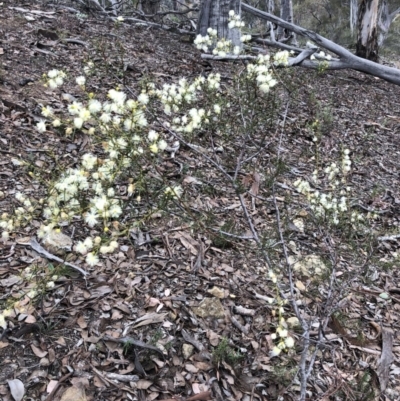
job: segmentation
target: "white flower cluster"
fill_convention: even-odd
[[[82,156],[80,168],[67,170],[55,184],[51,190],[44,209],[44,217],[51,222],[39,230],[39,237],[44,236],[56,226],[69,222],[78,215],[82,214],[87,225],[92,228],[104,220],[105,231],[111,219],[117,220],[122,215],[122,208],[119,200],[115,198],[115,189],[110,185],[121,171],[121,167],[129,167],[134,156],[138,154],[142,154],[144,150],[139,144],[147,140],[150,152],[155,153],[166,148],[167,144],[163,139],[159,140],[159,134],[153,130],[148,131],[147,138],[138,135],[129,133],[136,128],[142,129],[147,123],[143,111],[143,107],[149,100],[147,95],[143,93],[138,97],[138,101],[126,100],[126,95],[122,92],[115,90],[110,90],[108,96],[113,102],[102,103],[95,99],[90,99],[86,108],[79,102],[71,103],[68,108],[71,115],[75,116],[74,125],[76,126],[76,118],[80,118],[85,121],[89,121],[102,112],[99,121],[101,130],[105,132],[122,124],[127,135],[123,136],[112,136],[109,140],[104,142],[103,146],[109,157],[104,159],[100,159],[89,153]],[[90,239],[77,245],[76,250],[85,255],[92,247]],[[100,246],[100,253],[112,253],[116,248],[116,242],[111,241],[109,245]],[[86,257],[86,262],[90,265],[96,265],[99,260],[97,255],[93,252],[89,252]],[[108,114],[108,118],[103,117]]]
[[[168,116],[173,112],[179,112],[184,103],[189,104],[193,102],[197,97],[197,93],[206,89],[214,91],[220,87],[220,82],[221,76],[218,74],[210,74],[207,78],[200,76],[195,79],[191,85],[185,79],[181,79],[178,84],[165,84],[162,90],[156,92],[160,100],[164,105],[164,111]],[[172,128],[178,132],[190,133],[197,129],[201,128],[203,123],[209,123],[209,119],[211,112],[204,109],[191,108],[185,115],[173,118],[172,123]],[[214,105],[213,110],[216,115],[221,112],[219,105]]]
[[[248,64],[247,69],[247,73],[249,78],[255,78],[256,81],[260,90],[265,93],[268,93],[271,88],[276,85],[277,81],[273,77],[270,68],[270,55],[258,55],[257,60],[255,64]]]
[[[320,52],[315,55],[316,54],[314,54],[310,56],[310,60],[314,60],[318,58],[318,59],[322,59],[330,61],[332,59],[331,55],[324,53],[326,52],[321,51]]]
[[[335,225],[339,224],[339,212],[343,212],[347,210],[346,197],[342,196],[340,199],[340,201],[330,193],[326,194],[318,191],[314,191],[310,186],[308,182],[301,179],[299,179],[294,182],[294,185],[299,192],[305,195],[310,204],[310,207],[313,211],[317,217],[331,217],[332,221]]]
[[[205,77],[199,77],[190,85],[186,79],[180,79],[178,84],[164,84],[162,90],[157,90],[156,93],[158,97],[164,106],[164,112],[169,115],[173,112],[178,112],[181,106],[185,103],[189,104],[195,100],[196,100],[196,91],[201,90],[201,84],[205,81]]]
[[[78,76],[76,79],[76,83],[80,86],[84,86],[86,82],[86,78],[83,76]]]
[[[336,163],[332,163],[330,166],[326,167],[324,171],[327,175],[327,177],[329,181],[333,181],[335,177],[339,174],[340,170]]]
[[[89,227],[93,227],[98,224],[100,219],[107,221],[111,218],[117,219],[122,214],[122,210],[119,200],[115,199],[115,189],[108,184],[114,180],[117,164],[112,159],[99,160],[94,156],[90,154],[85,154],[82,159],[81,169],[68,169],[55,184],[46,203],[43,213],[44,217],[54,225],[58,225],[70,221],[85,208],[80,199],[84,198],[84,203],[89,203],[90,211],[85,214],[85,221]]]
[[[232,53],[235,55],[239,55],[241,51],[241,46],[232,46],[232,42],[228,39],[222,38],[217,42],[217,30],[208,27],[207,35],[203,36],[199,35],[196,38],[194,42],[196,48],[205,52],[208,52],[210,47],[213,47],[212,53],[217,56],[224,57],[228,54]],[[229,13],[229,18],[228,29],[241,28],[244,26],[244,22],[241,21],[240,16],[235,14],[232,9]],[[251,40],[251,35],[245,34],[240,37],[241,42],[246,42]]]
[[[274,56],[274,64],[278,66],[279,65],[286,66],[288,65],[289,55],[290,53],[286,50],[282,50],[284,51],[278,51]]]
[[[231,29],[238,28],[240,31],[245,25],[245,24],[241,19],[240,15],[236,14],[235,14],[234,10],[230,10],[229,15],[229,19],[228,28]],[[252,37],[251,36],[250,34],[242,34],[239,40],[243,43],[250,41]],[[233,48],[233,54],[237,55],[241,53],[241,49],[238,45]]]
[[[87,62],[85,66],[83,68],[84,73],[87,75],[91,73],[93,71],[94,67],[94,63],[92,61],[88,61],[90,62]]]
[[[217,36],[217,30],[212,28],[208,28],[207,33],[205,36],[199,35],[195,38],[194,43],[197,49],[207,52],[209,47],[211,47],[216,40]]]
[[[7,213],[3,213],[0,218],[0,228],[3,229],[2,234],[2,239],[6,241],[9,237],[9,233],[18,228],[24,226],[32,220],[32,214],[35,210],[35,207],[32,201],[25,195],[18,191],[15,195],[15,199],[19,202],[20,206],[15,207],[14,212],[14,216],[12,217]]]
[[[241,28],[245,26],[245,23],[241,20],[241,16],[239,14],[235,14],[235,12],[234,10],[230,10],[229,13],[229,19],[228,28],[231,29],[237,28]]]
[[[348,174],[351,170],[351,161],[349,156],[350,152],[349,149],[345,149],[343,153],[342,166],[342,171],[344,175]]]
[[[94,243],[91,237],[87,237],[84,241],[80,241],[76,243],[75,248],[74,246],[75,251],[83,255],[86,255],[89,251],[93,249]]]
[[[232,42],[231,41],[224,38],[222,38],[216,43],[215,47],[212,52],[215,55],[217,55],[221,57],[225,57],[230,51],[232,46]]]
[[[47,74],[44,74],[45,82],[45,86],[52,88],[50,89],[54,89],[62,85],[63,85],[66,74],[62,70],[52,69],[54,70],[50,70]]]
[[[287,350],[294,347],[295,343],[293,337],[289,336],[288,331],[286,327],[286,323],[283,318],[282,320],[281,318],[281,325],[277,328],[275,333],[271,334],[271,339],[274,340],[278,340],[278,342],[276,346],[274,346],[269,355],[272,357],[278,356],[283,350]]]
[[[210,121],[210,117],[213,112],[218,115],[221,111],[220,105],[215,104],[212,109],[207,111],[204,109],[191,108],[187,113],[180,117],[175,117],[172,121],[172,127],[175,131],[185,133],[191,133],[195,130],[201,128],[203,124],[208,124]],[[218,74],[211,74],[206,78],[202,77],[198,77],[195,81],[194,85],[195,89],[200,91],[206,89],[214,91],[220,87],[220,82],[221,76]],[[178,110],[177,104],[172,107]]]
[[[312,189],[309,183],[305,180],[299,179],[294,182],[294,185],[299,193],[303,194],[309,202],[311,208],[317,217],[329,217],[334,225],[339,224],[339,220],[343,213],[348,211],[347,194],[351,188],[349,187],[344,187],[345,183],[345,177],[351,169],[351,162],[349,156],[350,151],[347,149],[343,152],[342,167],[342,171],[335,162],[324,169],[324,172],[328,181],[331,193],[326,194]],[[354,210],[350,215],[350,221],[353,222],[363,220],[363,216]],[[316,184],[318,181],[318,172],[317,170],[313,172],[313,180]],[[334,191],[338,190],[339,185],[343,186],[336,197]],[[340,184],[338,177],[342,173],[343,177]]]
[[[188,113],[181,117],[174,118],[173,123],[174,123],[173,127],[177,132],[192,133],[195,129],[200,129],[203,123],[209,123],[208,117],[210,116],[210,112],[205,113],[207,112],[203,109],[191,108]]]
[[[175,186],[173,187],[167,187],[165,190],[165,195],[174,198],[180,198],[183,192],[183,188],[180,186]]]
[[[102,133],[116,132],[120,129],[128,133],[135,131],[140,131],[149,124],[145,114],[145,108],[149,101],[149,95],[144,91],[138,96],[137,100],[127,99],[127,95],[122,90],[111,89],[107,95],[110,100],[103,103],[93,97],[89,99],[86,105],[80,102],[74,101],[68,105],[68,112],[73,117],[65,131],[67,135],[72,133],[74,129],[83,129],[85,124],[93,125],[96,121]],[[144,153],[144,150],[140,145],[142,138],[136,134],[134,134],[127,138],[115,137],[104,144],[106,149],[109,154],[110,159],[118,159],[128,148],[137,147],[123,158],[123,164],[129,164],[129,157]],[[181,80],[179,90],[173,87],[165,88],[162,101],[182,100],[191,101],[191,94],[196,90],[196,83],[190,88],[184,80]],[[164,150],[167,146],[165,141],[161,140],[157,143],[152,139],[149,144],[149,151],[156,154],[160,150]],[[48,106],[42,108],[42,116],[51,118],[54,114],[52,109]],[[39,132],[46,132],[46,125],[45,121],[41,121],[36,125]],[[99,172],[108,173],[112,164],[109,160]],[[61,121],[55,117],[52,124],[55,128],[61,126]],[[90,134],[94,134],[95,130],[93,126],[86,131]],[[83,85],[85,81],[78,77],[77,82]],[[165,92],[170,94],[165,97]],[[152,88],[151,83],[148,87]]]
[[[278,356],[283,350],[288,350],[294,346],[294,340],[289,334],[287,328],[288,326],[286,321],[283,316],[285,312],[283,305],[287,303],[286,300],[278,298],[279,299],[269,298],[266,299],[268,303],[272,304],[276,301],[276,309],[271,310],[274,317],[277,313],[279,317],[279,324],[276,330],[276,332],[271,334],[271,340],[278,340],[277,346],[274,346],[270,353],[270,357]],[[278,279],[276,275],[273,271],[269,270],[268,273],[268,279],[272,281],[273,284],[276,284]]]

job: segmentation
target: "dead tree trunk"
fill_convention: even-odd
[[[280,13],[280,17],[281,19],[290,23],[293,23],[293,7],[292,0],[281,0]],[[279,41],[284,42],[289,41],[294,44],[296,41],[295,33],[287,30],[280,26],[278,28],[278,32],[277,36]]]
[[[207,29],[210,28],[216,29],[218,34],[218,38],[224,38],[230,40],[234,46],[243,47],[240,38],[241,34],[239,29],[235,28],[231,29],[228,28],[229,10],[234,10],[235,14],[240,15],[240,0],[203,0],[201,6],[198,22],[197,33],[203,36],[207,35]]]
[[[358,17],[356,55],[359,57],[376,62],[378,61],[378,52],[379,48],[378,41],[378,22],[379,0],[361,0],[358,13]]]

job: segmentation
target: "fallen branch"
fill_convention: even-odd
[[[78,271],[85,277],[89,274],[88,272],[78,266],[66,261],[59,257],[47,251],[37,242],[35,238],[31,238],[29,242],[25,243],[19,243],[22,245],[27,245],[31,247],[35,251],[48,259],[56,261],[65,265],[73,269]]]
[[[273,15],[255,8],[245,3],[241,3],[242,10],[250,13],[258,17],[276,24],[297,34],[307,38],[313,42],[319,47],[321,47],[339,56],[340,60],[326,61],[326,70],[333,69],[351,69],[366,73],[383,79],[389,82],[400,86],[400,70],[390,67],[384,66],[374,62],[356,56],[346,49],[316,33],[314,31],[308,30],[291,23],[285,21]],[[318,61],[314,62],[310,60],[304,60],[297,64],[302,67],[309,68],[318,69],[319,65]],[[278,44],[279,42],[269,41],[270,45]],[[262,43],[262,39],[257,39],[257,42]],[[291,64],[291,58],[288,65],[295,65]]]

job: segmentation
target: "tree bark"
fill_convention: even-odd
[[[380,9],[379,7],[378,25],[379,29],[378,34],[378,45],[381,46],[386,38],[387,37],[390,26],[392,23],[400,13],[400,7],[391,12],[389,10],[388,4],[387,0],[381,0]]]
[[[356,55],[359,57],[376,62],[378,61],[378,52],[379,48],[378,41],[378,24],[379,0],[361,0],[358,13],[358,17]]]
[[[358,6],[358,1],[356,0],[350,0],[350,28],[352,36],[355,28],[357,24]]]
[[[280,17],[281,19],[290,23],[293,23],[293,9],[292,0],[281,0],[280,13]],[[290,40],[291,43],[295,44],[296,40],[295,33],[287,30],[280,26],[278,28],[278,35],[277,33],[278,40],[282,41],[286,41]]]
[[[240,0],[203,0],[201,6],[197,28],[197,33],[203,36],[207,35],[207,29],[210,28],[216,29],[218,34],[218,38],[224,38],[230,40],[234,46],[242,47],[242,44],[240,40],[241,35],[240,30],[236,28],[232,29],[228,28],[229,11],[231,10],[235,11],[235,14],[240,14]]]

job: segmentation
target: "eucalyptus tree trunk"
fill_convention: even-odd
[[[378,61],[378,52],[379,48],[378,41],[378,24],[379,4],[379,0],[361,0],[359,7],[358,17],[356,55],[359,57],[367,59],[376,62]]]
[[[391,12],[390,13],[387,0],[381,0],[380,4],[378,20],[379,31],[378,34],[378,45],[381,46],[386,38],[391,24],[400,14],[400,7]]]
[[[280,18],[285,21],[291,23],[293,23],[293,7],[292,0],[281,0],[280,11]],[[296,42],[296,38],[295,33],[287,30],[279,26],[278,28],[278,32],[277,36],[279,41],[286,41],[290,40],[291,43],[295,44]]]
[[[355,28],[357,24],[358,5],[358,0],[350,0],[350,27],[352,37]]]
[[[273,0],[266,0],[266,4],[267,12],[271,14],[274,14],[275,8],[275,1]]]
[[[240,40],[241,35],[240,30],[236,28],[230,29],[228,28],[229,16],[229,11],[232,10],[239,16],[241,12],[240,5],[240,0],[202,0],[198,22],[197,33],[203,36],[207,35],[207,29],[209,28],[216,29],[218,34],[218,38],[223,38],[231,40],[233,46],[238,46],[242,49],[242,44]]]

